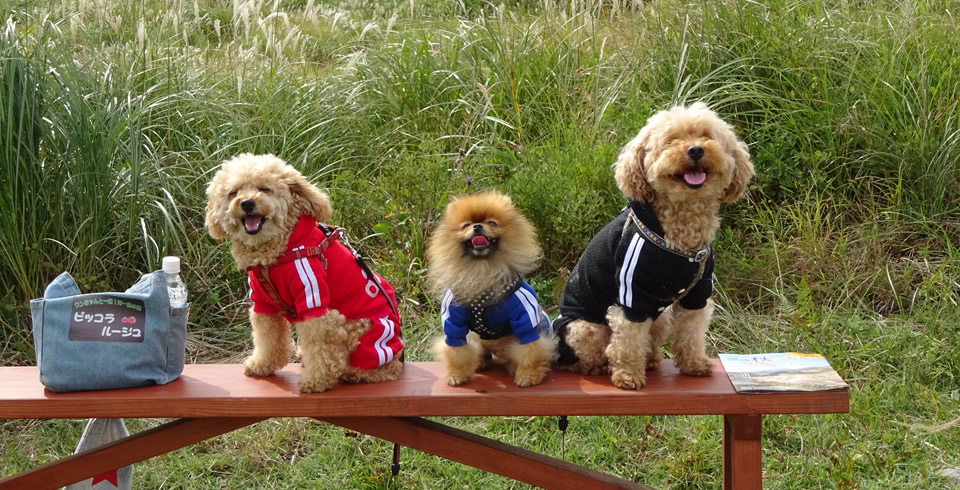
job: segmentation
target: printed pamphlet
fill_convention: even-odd
[[[741,354],[718,354],[721,362],[737,392],[810,391],[844,390],[850,388],[831,366],[825,358],[818,354],[787,352],[785,353]]]

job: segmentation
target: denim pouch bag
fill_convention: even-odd
[[[184,367],[186,324],[189,306],[174,308],[170,306],[164,272],[158,271],[145,275],[124,293],[100,293],[82,294],[72,276],[64,272],[48,285],[42,299],[31,300],[32,324],[36,357],[41,383],[52,392],[64,392],[128,388],[154,384],[166,384],[180,376]]]

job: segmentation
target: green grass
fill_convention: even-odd
[[[28,304],[58,272],[69,270],[85,291],[121,289],[168,254],[182,255],[192,303],[188,340],[189,362],[235,362],[250,349],[243,278],[226,250],[203,231],[204,187],[220,161],[243,151],[277,153],[329,191],[336,208],[334,223],[347,225],[355,243],[399,292],[408,359],[427,360],[429,340],[438,333],[436,304],[425,294],[423,245],[450,195],[495,187],[509,194],[539,229],[546,256],[531,280],[546,306],[555,305],[567,273],[593,234],[623,206],[609,169],[619,149],[656,109],[706,99],[750,145],[757,173],[746,199],[725,208],[717,243],[717,315],[709,335],[709,353],[799,350],[823,353],[852,387],[850,415],[768,416],[764,425],[765,482],[769,488],[948,488],[940,469],[960,466],[960,438],[953,422],[960,414],[960,274],[960,43],[955,2],[720,2],[665,0],[656,2],[394,1],[111,2],[23,0],[9,4],[0,37],[0,211],[0,365],[33,362]],[[135,466],[138,487],[410,488],[517,487],[504,479],[406,449],[401,477],[388,477],[390,444],[306,420],[270,421]],[[449,419],[453,425],[661,488],[718,488],[720,483],[719,417],[576,417],[563,441],[553,418]],[[82,421],[0,421],[0,476],[69,454],[82,428]],[[160,422],[128,420],[134,431]]]

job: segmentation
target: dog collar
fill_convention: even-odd
[[[512,294],[522,287],[523,279],[518,275],[499,289],[495,288],[484,292],[480,297],[469,303],[463,305],[471,310],[476,309],[478,311],[482,308],[498,304]]]
[[[709,244],[702,248],[696,250],[684,249],[672,246],[667,243],[665,239],[660,236],[638,219],[633,209],[631,207],[629,214],[630,219],[633,223],[646,238],[662,249],[667,251],[687,258],[690,262],[701,263],[705,261],[709,256],[711,252],[711,248]]]

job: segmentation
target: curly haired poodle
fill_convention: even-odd
[[[400,326],[393,289],[385,280],[370,271],[343,242],[342,230],[323,224],[333,215],[329,197],[310,183],[294,168],[273,155],[242,154],[224,162],[209,184],[205,224],[214,239],[230,238],[232,256],[238,267],[248,271],[252,303],[250,318],[253,330],[254,351],[243,364],[247,376],[269,376],[289,363],[293,347],[290,337],[290,323],[296,327],[304,371],[298,385],[301,392],[320,392],[330,389],[337,382],[380,382],[396,379],[402,371]]]
[[[613,384],[624,389],[638,389],[646,383],[646,370],[656,368],[661,360],[660,345],[670,336],[675,365],[686,375],[704,376],[712,373],[712,364],[705,352],[705,336],[712,315],[713,255],[710,245],[719,225],[719,205],[739,200],[754,172],[746,145],[738,139],[732,128],[701,102],[687,107],[676,107],[652,115],[636,137],[625,146],[614,165],[616,183],[628,200],[626,209],[594,236],[568,278],[554,326],[560,339],[558,368],[586,374],[610,374]]]

